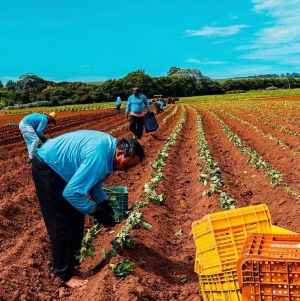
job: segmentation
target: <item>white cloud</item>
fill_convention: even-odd
[[[256,33],[254,39],[249,44],[241,46],[235,49],[243,51],[248,50],[248,53],[244,53],[241,58],[256,60],[265,60],[294,65],[300,60],[300,26],[299,22],[300,14],[300,0],[251,0],[254,5],[253,11],[257,13],[269,16],[273,20],[270,22],[264,23],[264,27]]]
[[[210,37],[215,36],[228,36],[237,34],[240,30],[241,29],[247,27],[247,25],[243,24],[239,24],[241,25],[234,25],[222,27],[209,27],[209,26],[201,28],[202,29],[197,30],[193,30],[189,29],[185,31],[186,35],[186,36],[190,37],[191,36],[206,36]]]
[[[225,43],[231,41],[233,41],[233,39],[226,39],[222,40],[216,41],[211,44],[216,45],[217,45]]]
[[[229,68],[223,69],[219,68],[218,70],[206,72],[206,75],[212,78],[231,78],[238,77],[251,76],[259,74],[276,73],[283,73],[286,71],[274,68],[274,66],[270,65],[262,65],[264,66],[256,65],[250,65],[250,67],[247,63],[247,65],[233,65]]]
[[[218,65],[225,64],[228,62],[220,61],[202,61],[198,59],[190,58],[185,61],[188,63],[192,63],[202,65]]]

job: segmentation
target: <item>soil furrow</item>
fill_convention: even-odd
[[[300,183],[300,160],[299,156],[295,156],[293,152],[289,150],[282,150],[273,142],[256,133],[255,131],[244,124],[229,117],[223,114],[218,111],[214,110],[217,115],[221,117],[224,122],[229,125],[232,129],[242,140],[246,142],[247,146],[252,149],[257,151],[260,155],[276,169],[282,173],[285,179],[285,183],[286,183],[294,189],[299,189]]]
[[[297,213],[300,208],[299,202],[292,196],[286,194],[283,188],[278,187],[273,189],[270,185],[270,180],[263,171],[258,171],[248,164],[248,158],[242,155],[241,151],[232,144],[218,122],[210,114],[203,110],[200,110],[203,120],[203,126],[206,134],[206,138],[209,144],[211,152],[215,160],[219,162],[222,172],[222,178],[224,182],[223,190],[227,192],[230,196],[234,198],[238,207],[242,207],[256,204],[265,203],[269,206],[273,219],[274,223],[282,227],[298,232],[300,231],[300,221],[297,217]],[[293,211],[293,207],[298,209]],[[285,214],[289,211],[289,215]]]

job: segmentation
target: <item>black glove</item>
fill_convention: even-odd
[[[40,136],[42,137],[39,137],[43,144],[44,143],[47,141],[47,138],[43,136],[44,137]]]
[[[98,223],[103,225],[105,227],[111,227],[115,226],[116,223],[114,219],[114,213],[113,209],[107,200],[104,201],[100,203],[102,204],[97,205],[96,209],[95,210],[91,215],[95,218]]]

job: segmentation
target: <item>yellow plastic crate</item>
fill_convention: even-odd
[[[208,274],[221,273],[230,270],[236,270],[236,262],[243,245],[244,241],[248,235],[255,232],[262,233],[272,233],[271,215],[266,204],[261,204],[242,208],[213,213],[205,216],[201,220],[193,222],[192,226],[192,230],[196,248],[195,271],[199,274]]]
[[[271,233],[274,234],[297,234],[297,233],[283,228],[273,225],[271,227]]]
[[[285,229],[278,226],[272,225],[271,226],[271,233],[274,234],[297,234],[297,233],[290,230]],[[200,259],[196,257],[195,262],[195,264],[194,269],[196,273],[200,274],[202,271],[201,266]]]
[[[229,271],[227,272],[210,275],[199,275],[199,281],[201,294],[204,301],[242,301],[241,291],[238,282],[238,277],[236,271]]]

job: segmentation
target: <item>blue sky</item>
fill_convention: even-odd
[[[0,48],[0,78],[4,83],[9,79],[17,79],[19,75],[31,72],[49,80],[62,81],[99,81],[111,78],[119,78],[136,69],[143,69],[152,76],[164,76],[171,66],[195,68],[199,68],[204,74],[213,78],[221,78],[271,73],[300,72],[300,0],[221,0],[217,1],[187,0],[113,0],[109,1],[95,0],[51,1],[25,0],[6,1],[0,0],[0,27],[1,31]]]

